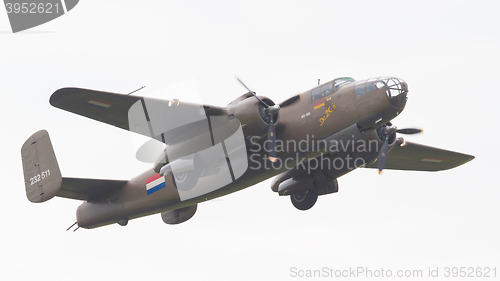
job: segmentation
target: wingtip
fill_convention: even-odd
[[[57,90],[50,96],[49,101],[50,104],[55,107],[59,107],[58,104],[58,102],[66,96],[73,94],[77,91],[82,89],[70,87],[64,87],[66,88],[61,88]]]

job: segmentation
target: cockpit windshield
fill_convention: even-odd
[[[334,87],[333,92],[334,93],[339,89],[346,84],[351,83],[355,81],[353,78],[347,77],[342,77],[334,80],[333,83]]]
[[[315,100],[321,97],[323,97],[331,94],[336,92],[343,86],[347,84],[351,83],[355,81],[353,78],[347,77],[342,77],[334,80],[328,83],[318,87],[312,90],[311,95],[311,100]]]

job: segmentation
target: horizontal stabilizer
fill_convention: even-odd
[[[105,180],[97,179],[75,178],[63,178],[62,182],[62,186],[60,190],[56,196],[61,197],[72,199],[89,201],[112,192],[118,189],[127,183],[127,181],[119,180]]]

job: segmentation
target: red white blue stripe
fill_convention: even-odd
[[[164,177],[159,174],[158,174],[146,179],[146,184],[147,194],[149,195],[165,187],[166,186],[165,179]]]
[[[114,104],[106,101],[95,99],[88,101],[87,103],[104,108],[107,108],[113,105]]]

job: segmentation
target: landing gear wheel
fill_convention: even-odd
[[[318,191],[316,187],[312,189],[307,191],[291,194],[290,196],[292,203],[297,209],[302,210],[307,210],[311,208],[316,203],[318,196]]]
[[[178,190],[187,191],[191,190],[197,183],[200,175],[196,168],[194,170],[183,172],[177,173],[173,173],[174,184]]]

